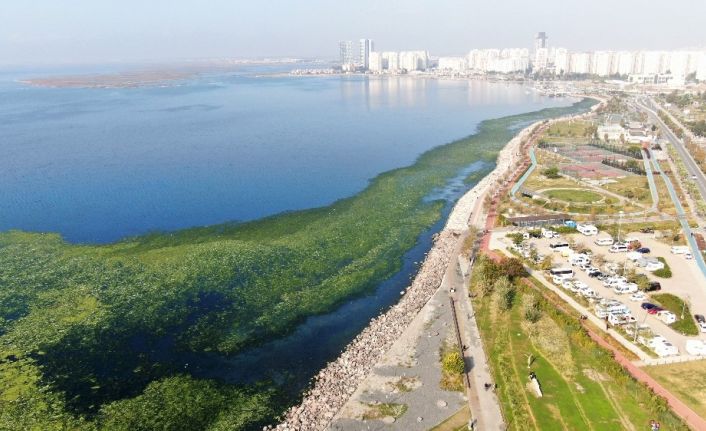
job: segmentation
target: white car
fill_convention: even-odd
[[[693,259],[693,256],[691,252],[688,252],[684,254],[685,259],[689,260]]]
[[[662,343],[655,346],[654,350],[656,354],[660,357],[673,356],[678,355],[678,350],[675,346],[670,343],[666,341]]]
[[[573,282],[569,280],[566,280],[561,283],[561,286],[565,289],[569,290],[573,290],[574,285]]]
[[[639,291],[630,295],[629,299],[632,301],[636,302],[640,302],[645,300],[646,298],[645,292]]]

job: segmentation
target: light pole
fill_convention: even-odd
[[[624,211],[620,210],[622,211],[619,211],[619,222],[618,239],[618,243],[621,243],[621,229],[623,214],[624,216]]]

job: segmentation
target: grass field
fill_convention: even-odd
[[[609,353],[598,346],[586,335],[574,318],[564,314],[546,302],[539,300],[543,316],[534,324],[525,318],[526,305],[539,295],[526,287],[519,287],[515,302],[509,311],[501,311],[490,295],[477,295],[475,302],[476,316],[488,354],[503,411],[510,430],[642,430],[651,419],[661,420],[664,429],[686,429],[680,421],[664,408],[663,401],[656,401],[649,389],[635,381],[616,364]],[[539,398],[528,388],[530,371],[536,372],[544,396]]]
[[[543,192],[543,194],[552,199],[560,200],[565,202],[576,203],[590,203],[600,201],[605,197],[600,194],[589,190],[575,189],[554,189]]]
[[[672,312],[676,315],[678,320],[670,326],[676,331],[686,335],[699,335],[699,331],[693,318],[689,306],[682,299],[677,296],[670,294],[656,294],[651,296],[651,298],[664,308]],[[682,310],[684,318],[682,320]]]
[[[430,431],[455,431],[468,430],[467,426],[470,419],[470,410],[467,405],[458,411],[453,415],[441,423],[431,429]]]
[[[604,185],[603,188],[607,190],[633,200],[641,204],[650,205],[653,203],[648,183],[647,178],[642,176],[630,176],[620,179],[616,179],[614,183]]]
[[[646,367],[643,369],[665,387],[702,417],[706,417],[706,362],[702,361],[692,361],[690,362]]]

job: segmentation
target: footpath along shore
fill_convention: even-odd
[[[338,358],[331,362],[314,377],[312,386],[304,395],[302,402],[285,413],[281,423],[273,427],[266,427],[265,430],[291,431],[320,431],[327,428],[336,414],[346,403],[384,355],[388,351],[440,287],[444,275],[457,247],[461,233],[468,229],[471,217],[482,208],[484,198],[508,179],[514,176],[523,159],[520,149],[535,128],[544,121],[538,121],[519,132],[498,154],[495,169],[480,181],[456,203],[443,230],[435,235],[433,245],[415,278],[398,303],[375,319],[346,347]]]

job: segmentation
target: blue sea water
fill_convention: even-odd
[[[362,190],[371,178],[384,171],[411,164],[423,151],[473,133],[480,120],[552,107],[571,105],[571,99],[541,97],[523,85],[407,77],[310,77],[262,76],[257,68],[208,74],[172,86],[112,89],[37,88],[20,83],[18,72],[0,74],[0,231],[11,229],[60,233],[69,241],[102,243],[148,232],[255,219],[285,211],[322,206]]]

